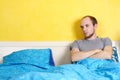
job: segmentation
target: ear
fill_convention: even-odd
[[[95,24],[94,26],[95,30],[97,28],[97,24]]]

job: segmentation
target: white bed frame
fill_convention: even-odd
[[[65,64],[69,64],[70,62],[70,55],[69,46],[70,46],[72,42],[64,42],[60,41],[62,42],[0,42],[0,63],[2,63],[3,56],[7,55],[15,51],[21,50],[24,49],[36,49],[51,48],[52,50],[53,56],[55,63],[56,67],[58,65]],[[120,41],[114,41],[112,42],[114,47],[115,46],[116,46],[118,51],[118,53],[119,53],[120,53]],[[119,57],[119,61],[120,61],[120,57]],[[120,55],[118,54],[118,56]]]

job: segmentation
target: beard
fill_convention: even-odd
[[[91,35],[85,37],[85,39],[91,38],[94,34],[95,32],[94,30],[93,33],[89,34]]]

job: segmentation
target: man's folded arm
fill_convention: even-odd
[[[83,59],[87,58],[91,56],[92,58],[92,54],[93,55],[101,51],[102,50],[96,49],[92,50],[83,52],[84,51],[81,51],[77,48],[72,48],[72,50],[70,52],[71,56],[71,60],[74,61],[82,60]]]
[[[112,51],[113,53],[112,48],[111,46],[105,46],[107,47],[103,47],[105,48],[96,54],[90,56],[90,58],[94,58],[107,59],[111,59],[112,57]]]

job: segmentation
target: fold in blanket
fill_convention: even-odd
[[[97,59],[88,58],[83,60],[82,60],[72,64],[67,64],[54,67],[55,66],[46,66],[46,69],[32,65],[28,64],[22,64],[16,65],[18,64],[12,65],[13,64],[4,65],[0,65],[0,80],[120,80],[120,63],[116,62],[111,61],[113,60],[109,60]]]

